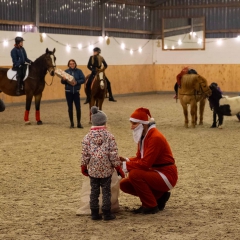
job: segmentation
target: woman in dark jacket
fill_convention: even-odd
[[[80,94],[81,84],[84,84],[85,80],[85,77],[82,71],[79,69],[77,67],[76,61],[72,59],[70,59],[68,63],[68,65],[69,69],[65,70],[65,72],[73,76],[75,80],[71,82],[66,79],[67,78],[62,78],[61,81],[62,84],[65,84],[65,90],[66,98],[68,106],[68,110],[70,122],[70,128],[74,128],[73,113],[73,101],[74,103],[76,108],[77,122],[77,127],[79,128],[83,128],[81,124],[81,113],[80,98]]]

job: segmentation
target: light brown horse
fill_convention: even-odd
[[[195,128],[197,121],[198,118],[197,113],[198,107],[197,102],[200,102],[199,114],[200,116],[199,125],[203,125],[203,115],[206,101],[206,97],[210,96],[211,94],[211,89],[208,87],[207,80],[201,76],[196,74],[186,74],[182,76],[181,83],[181,88],[178,89],[178,97],[182,105],[185,118],[185,126],[187,129],[189,123],[188,116],[188,106],[189,104],[191,109],[190,111],[192,119],[192,127]]]
[[[26,95],[26,109],[24,119],[26,124],[30,124],[29,117],[29,113],[33,96],[35,97],[36,120],[38,125],[42,124],[40,117],[40,104],[43,91],[45,87],[45,75],[49,72],[51,76],[54,76],[56,56],[54,55],[55,51],[55,47],[53,51],[49,51],[47,48],[45,53],[33,62],[29,68],[29,73],[28,77],[24,82],[24,91],[21,92],[21,95]],[[16,92],[17,82],[12,80],[8,80],[7,74],[8,68],[0,68],[0,92],[3,92],[8,95],[12,96],[16,96]]]
[[[91,89],[91,99],[89,105],[89,109],[91,110],[91,106],[96,106],[100,109],[98,110],[102,110],[102,107],[107,90],[107,85],[105,77],[104,69],[100,69],[102,70],[98,70],[98,71],[92,82]],[[85,93],[86,91],[86,84],[90,76],[89,74],[86,78],[85,85]],[[100,80],[99,74],[102,73],[103,73],[103,80]],[[90,112],[90,122],[88,123],[91,123],[91,111]]]

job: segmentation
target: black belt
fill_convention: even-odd
[[[165,164],[155,164],[151,166],[153,167],[162,167],[174,165],[176,163],[167,163]]]

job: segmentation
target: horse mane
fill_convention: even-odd
[[[42,61],[43,57],[47,54],[45,53],[43,54],[34,61],[33,63],[36,63]]]

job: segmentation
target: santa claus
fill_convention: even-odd
[[[128,177],[120,181],[120,189],[124,192],[139,197],[143,205],[133,211],[134,213],[151,214],[157,213],[165,208],[165,204],[169,200],[170,194],[170,190],[176,185],[178,177],[177,169],[171,149],[166,139],[163,135],[157,128],[153,118],[152,118],[149,110],[145,108],[137,108],[132,114],[130,118],[131,128],[133,132],[133,137],[138,146],[136,157],[128,158],[120,158],[123,163],[123,168],[125,172],[128,172]]]

